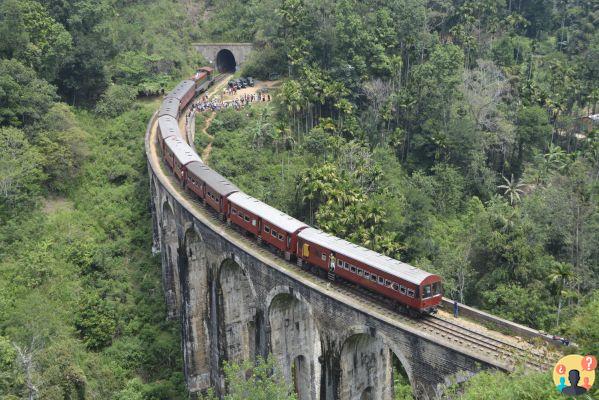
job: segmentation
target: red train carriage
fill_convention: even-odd
[[[160,147],[163,153],[164,153],[165,144],[164,141],[166,138],[174,136],[181,137],[177,120],[169,115],[165,115],[158,118],[158,126],[157,124],[158,132],[158,139]]]
[[[178,120],[179,114],[179,110],[180,100],[176,98],[172,97],[166,97],[163,101],[159,110],[158,115],[159,117],[167,115],[172,117]]]
[[[240,190],[237,187],[221,175],[203,164],[197,162],[193,162],[187,165],[187,174],[185,186],[187,188],[199,196],[207,204],[219,213],[222,219],[227,214],[229,209],[227,196]]]
[[[291,254],[295,253],[297,236],[297,232],[309,226],[308,225],[242,192],[236,192],[227,197],[230,204],[229,217],[230,221],[255,235],[263,241],[269,243],[284,254],[287,260],[291,259]]]
[[[172,136],[165,139],[165,147],[164,158],[167,163],[172,169],[179,180],[183,182],[185,181],[186,167],[191,162],[201,162],[200,157],[193,151],[189,145],[179,137]]]
[[[404,263],[351,243],[313,228],[305,228],[298,233],[297,253],[298,263],[306,262],[330,273],[370,289],[398,302],[409,310],[416,310],[422,312],[433,312],[441,301],[442,294],[441,281],[440,277]]]
[[[185,108],[193,98],[195,94],[196,84],[195,80],[184,80],[177,85],[166,97],[172,98],[176,98],[180,101],[179,108],[179,112]]]

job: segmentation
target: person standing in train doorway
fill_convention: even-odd
[[[459,305],[457,301],[458,300],[454,300],[454,317],[456,318],[458,317],[459,309]]]

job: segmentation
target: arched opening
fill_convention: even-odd
[[[349,337],[343,345],[340,360],[340,366],[341,372],[339,390],[339,400],[354,400],[371,399],[392,400],[392,372],[390,356],[390,352],[381,339],[366,333],[358,333]]]
[[[222,264],[219,271],[217,294],[218,314],[220,316],[218,330],[219,350],[224,359],[230,362],[239,363],[248,360],[254,361],[256,354],[257,331],[256,322],[256,306],[249,279],[241,268],[234,260],[226,259]]]
[[[374,400],[372,396],[372,387],[367,387],[362,393],[360,399],[361,400]]]
[[[392,368],[393,386],[393,400],[413,400],[413,393],[408,374],[398,357],[397,357],[393,351],[391,351]]]
[[[224,73],[230,72],[232,73],[236,71],[237,64],[235,58],[233,54],[230,50],[226,49],[222,49],[217,53],[216,62],[217,68],[219,72]]]
[[[321,354],[320,338],[309,304],[302,298],[298,298],[287,292],[282,292],[273,297],[269,307],[270,338],[271,350],[286,380],[295,390],[298,400],[317,400],[320,390],[321,370],[318,358]]]

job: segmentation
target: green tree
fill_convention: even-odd
[[[518,112],[516,124],[516,141],[515,154],[513,158],[513,162],[514,172],[520,173],[523,161],[528,161],[535,150],[544,150],[550,144],[552,130],[546,111],[539,106],[524,106]]]
[[[501,372],[480,372],[467,381],[461,390],[457,385],[446,391],[445,395],[451,398],[459,398],[465,400],[506,400],[519,399],[542,400],[558,400],[564,397],[554,388],[550,373],[544,372],[531,372],[519,369],[508,375]]]
[[[137,95],[137,90],[133,87],[125,85],[110,85],[106,91],[101,97],[95,107],[95,112],[104,117],[111,117],[113,118],[121,114],[131,108]]]
[[[270,357],[266,360],[259,358],[255,365],[248,361],[239,364],[231,363],[225,363],[224,367],[225,379],[227,389],[227,393],[224,397],[225,400],[244,400],[248,399],[263,400],[294,400],[297,398],[289,384],[285,380],[281,373],[279,368],[273,358]],[[205,400],[214,400],[214,396],[210,396]]]
[[[51,106],[56,97],[55,88],[43,80],[38,78],[34,70],[27,67],[15,59],[10,60],[0,60],[0,126],[12,125],[13,126],[21,126],[29,124],[41,119]]]
[[[513,173],[508,181],[506,177],[502,176],[505,182],[505,184],[497,186],[504,191],[504,196],[508,198],[510,205],[514,206],[521,200],[521,196],[524,192],[523,188],[526,186],[515,179]]]
[[[44,157],[44,171],[47,176],[47,187],[54,192],[64,192],[78,175],[89,154],[89,150],[86,141],[86,134],[78,125],[72,112],[68,106],[59,103],[54,105],[36,126],[39,131],[34,138],[34,142]]]
[[[39,2],[31,0],[20,1],[14,0],[5,0],[0,5],[0,57],[9,59],[13,58],[38,71],[41,77],[52,82],[56,77],[58,72],[72,48],[72,38],[62,25],[54,20]]]
[[[41,185],[45,177],[42,170],[43,160],[37,149],[31,146],[21,130],[11,127],[0,127],[0,215],[6,216],[8,213],[24,209],[35,204],[42,192]]]
[[[585,303],[577,311],[575,316],[567,325],[566,330],[570,338],[579,345],[581,354],[591,354],[595,355],[599,353],[599,333],[596,328],[599,321],[599,290],[594,290]]]
[[[98,294],[90,293],[80,301],[79,308],[75,325],[83,341],[87,347],[93,350],[98,350],[108,346],[111,342],[115,333],[117,325],[115,310],[106,300],[101,298]]]

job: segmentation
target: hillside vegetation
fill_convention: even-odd
[[[151,222],[148,210],[149,196],[143,141],[146,124],[160,101],[138,102],[135,97],[167,90],[200,61],[189,50],[189,36],[179,30],[186,22],[182,7],[173,7],[172,1],[132,2],[73,0],[63,1],[1,0],[0,5],[0,399],[186,399],[178,323],[166,322],[160,275],[160,259],[151,255]]]
[[[242,73],[262,79],[277,72],[284,80],[272,103],[243,112],[219,112],[208,132],[215,136],[210,164],[251,194],[325,230],[444,276],[446,295],[527,325],[567,336],[581,345],[580,352],[599,354],[599,234],[598,202],[599,150],[598,127],[582,117],[598,112],[599,88],[599,2],[578,0],[259,0],[208,0],[200,3],[163,0],[0,0],[0,398],[153,400],[185,398],[179,325],[166,321],[160,277],[160,260],[151,256],[151,225],[143,140],[146,123],[160,103],[146,98],[167,90],[205,61],[189,47],[193,40],[250,41],[258,47]],[[464,398],[545,399],[557,394],[547,390],[548,376],[541,374],[524,379],[519,372],[513,376],[482,374],[466,384]],[[239,390],[258,390],[257,380],[267,383],[262,394],[286,392],[263,377],[236,383],[234,373],[228,376]]]

